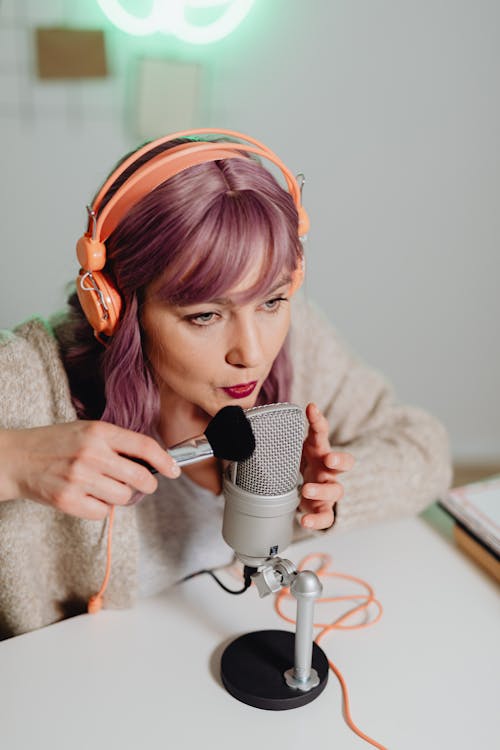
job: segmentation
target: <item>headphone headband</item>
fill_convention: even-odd
[[[181,152],[174,148],[153,158],[131,175],[104,207],[98,216],[96,224],[96,237],[102,242],[106,241],[126,213],[137,203],[161,184],[182,171],[196,165],[216,160],[233,158],[239,155],[230,151],[224,150],[220,147],[215,149],[209,147],[209,149],[191,149],[186,153],[183,148]],[[198,151],[207,151],[207,153],[198,153]]]
[[[278,157],[266,147],[254,139],[243,136],[233,131],[216,130],[208,132],[227,134],[248,141],[255,145],[249,146],[239,143],[202,142],[195,141],[181,144],[158,155],[141,167],[121,186],[99,214],[91,236],[95,241],[105,242],[125,214],[139,201],[162,183],[189,167],[207,162],[238,157],[240,152],[253,153],[274,163],[284,175],[288,191],[292,196],[300,217],[301,211],[300,188],[295,177]],[[187,135],[207,132],[203,130],[181,132],[153,141],[130,157],[115,170],[102,187],[93,203],[92,210],[97,214],[101,202],[112,184],[142,155],[165,143]],[[308,231],[301,228],[299,232],[300,237]]]
[[[99,206],[102,199],[115,180],[140,158],[154,148],[177,139],[200,135],[226,135],[251,144],[264,152],[269,150],[263,143],[251,137],[236,131],[225,129],[207,129],[202,128],[196,129],[179,131],[147,143],[139,149],[134,152],[118,166],[108,178],[102,186],[93,204]],[[199,141],[192,141],[181,145],[186,146],[191,146]]]
[[[106,180],[89,209],[89,222],[86,233],[77,242],[77,254],[82,270],[79,277],[77,289],[82,307],[97,336],[101,331],[111,336],[117,324],[121,304],[118,292],[105,278],[96,279],[96,273],[104,268],[106,261],[106,241],[129,210],[158,186],[186,169],[199,164],[230,158],[246,158],[242,152],[254,154],[275,164],[284,176],[288,190],[294,201],[299,217],[299,237],[306,235],[310,224],[307,215],[301,204],[301,189],[295,177],[280,159],[267,147],[255,139],[235,131],[223,129],[196,129],[174,133],[146,144],[120,164]],[[109,189],[121,175],[141,157],[161,145],[177,139],[203,134],[226,135],[248,143],[211,141],[188,141],[161,152],[142,165],[120,186],[100,212],[100,206]],[[293,291],[299,287],[303,272],[299,271]],[[96,292],[95,284],[99,289],[100,293]]]

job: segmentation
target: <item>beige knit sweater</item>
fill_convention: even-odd
[[[302,406],[314,400],[330,421],[332,446],[350,451],[356,458],[355,468],[341,477],[346,496],[338,505],[336,521],[331,533],[386,518],[417,513],[447,490],[451,475],[447,435],[438,421],[419,409],[398,404],[384,379],[352,356],[324,317],[298,295],[293,301],[291,348],[294,371],[292,401]],[[85,611],[87,600],[101,587],[106,561],[106,522],[81,520],[25,498],[0,502],[0,639],[26,632]],[[21,429],[75,420],[68,384],[53,334],[43,321],[34,319],[0,335],[0,429]],[[137,590],[138,529],[137,506],[116,507],[111,578],[104,597],[104,607],[120,608],[133,606]],[[146,535],[146,544],[148,531],[141,523],[141,533]]]

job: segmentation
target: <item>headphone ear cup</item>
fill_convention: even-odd
[[[293,272],[291,284],[288,291],[288,296],[290,297],[298,291],[302,284],[304,279],[305,271],[305,260],[303,255],[302,255],[295,270]]]
[[[78,298],[86,318],[96,334],[103,334],[111,337],[115,332],[119,320],[122,303],[118,292],[109,279],[101,272],[95,271],[90,275],[82,269],[76,281]]]
[[[308,233],[310,227],[310,223],[308,215],[306,211],[303,206],[299,206],[298,211],[299,222],[298,225],[298,234],[301,239]]]
[[[77,241],[77,256],[81,267],[91,271],[99,271],[103,269],[106,261],[106,248],[104,243],[99,241],[94,240],[86,235],[84,235]]]

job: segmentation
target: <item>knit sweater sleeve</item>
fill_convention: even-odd
[[[34,318],[18,326],[12,331],[4,330],[0,331],[0,428],[9,429],[19,429],[46,425],[74,420],[76,416],[71,401],[67,379],[59,355],[56,341],[47,325],[42,319]]]
[[[451,480],[451,466],[448,438],[445,430],[438,420],[421,409],[399,403],[387,381],[377,372],[367,367],[348,350],[324,316],[303,300],[297,300],[292,329],[291,346],[294,369],[293,399],[304,406],[313,400],[327,417],[330,425],[330,440],[333,448],[350,452],[356,459],[354,468],[338,477],[345,490],[344,498],[337,504],[334,528],[348,528],[379,520],[417,513],[446,492]]]

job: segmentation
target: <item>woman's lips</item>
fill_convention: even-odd
[[[240,399],[248,396],[252,393],[255,388],[257,381],[253,381],[245,384],[240,384],[226,388],[222,389],[232,398]]]

